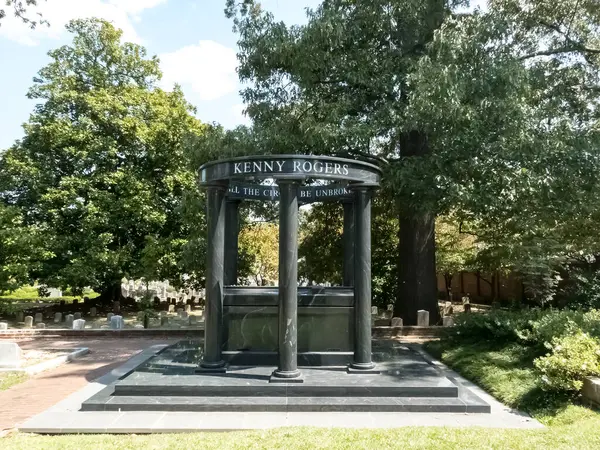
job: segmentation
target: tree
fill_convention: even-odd
[[[19,209],[13,206],[7,206],[0,202],[0,294],[4,291],[11,291],[31,281],[29,274],[37,261],[48,256],[44,249],[44,237],[42,231],[36,226],[26,226]]]
[[[27,14],[26,8],[30,6],[37,6],[37,0],[4,0],[5,5],[11,8],[15,16],[19,18],[33,29],[39,24],[41,24],[49,26],[49,23],[43,19],[41,14],[37,13],[39,20],[33,20],[28,17]],[[4,9],[0,9],[0,20],[6,16],[6,13]]]
[[[120,42],[122,32],[103,20],[90,19],[71,21],[66,27],[74,36],[73,43],[48,52],[52,61],[40,71],[28,95],[39,102],[24,129],[25,137],[2,155],[0,185],[2,202],[21,209],[25,225],[41,227],[45,235],[45,248],[53,254],[32,275],[49,285],[78,287],[91,286],[102,293],[101,299],[120,298],[120,281],[124,277],[154,276],[181,279],[180,266],[175,260],[190,232],[190,223],[183,220],[184,193],[195,193],[195,176],[184,151],[185,136],[201,134],[203,127],[191,114],[192,110],[178,87],[168,93],[155,86],[161,74],[157,57],[147,58],[145,49],[135,44]],[[149,260],[157,261],[154,267],[148,264]]]
[[[239,243],[241,253],[250,255],[251,259],[249,272],[258,286],[265,286],[271,283],[276,283],[278,279],[279,267],[278,269],[279,253],[279,229],[278,225],[270,223],[256,222],[243,227],[240,232]]]
[[[476,239],[474,235],[462,232],[462,223],[457,223],[454,216],[439,216],[436,221],[436,271],[444,276],[447,299],[452,300],[451,283],[454,275],[469,271],[477,271],[477,267],[474,266],[477,254]]]
[[[307,25],[286,27],[252,0],[229,1],[227,10],[239,35],[240,78],[250,86],[242,92],[262,147],[295,153],[332,153],[377,161],[384,170],[383,196],[393,200],[398,221],[396,313],[408,324],[415,324],[417,309],[429,309],[433,323],[438,321],[435,263],[435,216],[460,210],[459,220],[477,224],[478,230],[494,230],[503,236],[494,243],[512,241],[515,251],[525,235],[539,237],[553,218],[571,230],[575,211],[592,211],[585,203],[596,204],[589,194],[598,185],[592,175],[598,168],[598,78],[600,10],[594,0],[574,2],[566,0],[491,0],[488,10],[462,14],[456,10],[468,1],[326,0],[316,9],[308,12]]]

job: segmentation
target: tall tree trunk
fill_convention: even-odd
[[[441,320],[437,297],[437,281],[435,259],[435,214],[418,208],[417,205],[407,205],[399,204],[398,281],[397,297],[395,304],[395,315],[401,317],[406,325],[417,325],[417,310],[429,310],[430,324],[436,324]],[[430,153],[430,148],[425,134],[416,130],[402,135],[400,141],[401,158],[424,157]]]
[[[112,308],[113,302],[123,300],[121,288],[121,280],[115,282],[108,286],[106,286],[102,289],[100,295],[93,301],[98,305],[108,306]]]

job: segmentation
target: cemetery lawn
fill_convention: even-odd
[[[574,403],[566,399],[553,397],[538,389],[531,362],[533,358],[529,349],[515,344],[499,346],[492,343],[456,344],[441,341],[427,343],[426,350],[483,387],[507,405],[527,411],[548,427],[538,430],[467,428],[418,427],[374,430],[295,428],[224,433],[205,433],[153,435],[109,435],[43,436],[11,433],[0,441],[0,446],[3,450],[27,448],[31,450],[42,449],[154,449],[163,448],[186,449],[190,448],[265,449],[431,449],[536,449],[541,448],[564,449],[585,449],[600,448],[600,413]]]
[[[6,390],[15,385],[25,381],[30,377],[26,373],[7,372],[0,372],[0,391]]]

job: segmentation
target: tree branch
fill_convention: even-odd
[[[600,49],[592,48],[587,47],[578,45],[574,45],[570,46],[566,46],[561,48],[545,50],[541,51],[534,52],[523,56],[518,59],[521,61],[539,56],[549,56],[566,53],[571,53],[576,52],[596,54],[600,54]]]

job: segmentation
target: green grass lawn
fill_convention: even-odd
[[[0,374],[0,391],[6,390],[15,385],[27,380],[29,377],[28,375],[23,373],[18,373],[4,372]]]
[[[91,299],[100,295],[92,290],[86,290],[82,296],[63,295],[62,297],[39,297],[36,286],[22,286],[22,287],[12,292],[0,292],[0,310],[3,303],[7,305],[23,302],[34,302],[53,303],[57,303],[64,299],[68,304],[77,299],[81,300],[83,297],[87,297]]]
[[[375,430],[359,430],[300,428],[280,429],[261,431],[222,433],[199,433],[176,435],[124,435],[40,436],[15,433],[4,438],[0,443],[2,449],[132,449],[187,448],[258,449],[443,449],[600,449],[600,414],[562,398],[549,395],[538,388],[531,362],[535,356],[530,349],[514,344],[502,347],[489,343],[463,344],[459,345],[441,341],[428,344],[427,350],[467,377],[479,384],[508,405],[526,410],[548,427],[540,430],[516,430],[506,429],[419,427]]]

